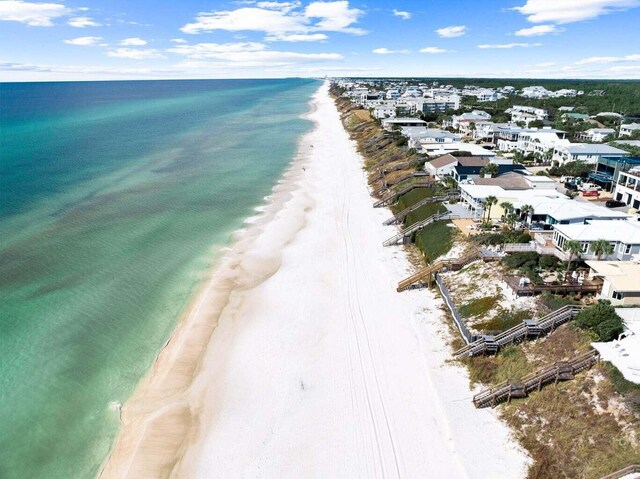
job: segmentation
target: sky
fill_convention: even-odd
[[[257,78],[347,76],[391,77],[412,76],[436,77],[599,78],[640,79],[640,0],[389,0],[349,1],[87,0],[52,0],[44,1],[0,0],[0,81],[109,80],[167,78]]]

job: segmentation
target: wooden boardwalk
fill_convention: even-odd
[[[474,396],[473,401],[474,405],[478,408],[489,407],[494,407],[498,404],[516,398],[520,398],[527,397],[531,391],[538,391],[544,386],[548,384],[572,379],[580,372],[589,368],[598,362],[599,358],[599,354],[597,350],[592,350],[581,355],[570,361],[557,362],[550,366],[538,370],[524,377],[517,381],[506,381],[497,385]]]
[[[437,221],[449,219],[456,217],[457,216],[447,212],[448,213],[435,214],[424,220],[415,223],[403,229],[397,234],[383,242],[383,246],[392,246],[400,243],[404,244],[408,243],[412,235],[427,226]]]
[[[433,275],[438,272],[445,270],[454,271],[462,269],[466,265],[482,257],[478,250],[473,250],[473,251],[459,258],[439,261],[422,269],[416,273],[403,280],[398,284],[397,291],[400,292],[410,289],[414,287],[426,284],[430,287],[433,280]]]
[[[384,225],[398,224],[404,222],[404,221],[408,214],[427,204],[448,201],[455,198],[459,198],[460,194],[457,190],[452,190],[443,195],[424,198],[413,205],[406,208],[383,222]]]
[[[423,179],[417,181],[398,190],[394,192],[391,192],[379,200],[374,203],[373,207],[379,207],[389,205],[396,202],[401,196],[411,191],[416,188],[424,188],[433,186],[435,181],[431,179]],[[385,186],[384,189],[388,189],[388,186]],[[404,179],[408,179],[412,177],[408,177]],[[374,190],[373,194],[378,190]]]
[[[505,276],[504,280],[515,293],[519,296],[531,296],[539,294],[546,291],[556,294],[568,294],[572,293],[595,294],[601,291],[602,285],[602,281],[585,281],[582,285],[577,282],[560,285],[545,284],[539,285],[530,283],[523,285],[520,284],[520,277],[514,276]]]
[[[525,320],[520,324],[497,335],[493,336],[485,335],[473,342],[455,352],[454,357],[458,359],[475,356],[482,354],[493,354],[507,345],[524,341],[528,339],[534,339],[547,334],[553,331],[559,326],[573,319],[583,307],[569,305],[558,309],[539,319],[533,319]]]

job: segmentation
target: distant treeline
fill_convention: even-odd
[[[505,109],[514,104],[541,107],[553,111],[562,106],[575,106],[577,112],[594,115],[600,112],[611,111],[631,117],[640,117],[640,80],[597,80],[575,79],[500,79],[478,78],[405,78],[391,79],[380,79],[380,86],[393,82],[407,82],[411,84],[437,82],[441,85],[451,85],[458,88],[470,85],[486,88],[496,88],[509,85],[519,90],[528,86],[541,86],[552,91],[563,89],[583,90],[585,94],[572,98],[560,98],[530,99],[516,96],[489,103],[485,103],[481,105],[494,105],[495,109]],[[588,93],[602,89],[606,94],[602,96],[589,95]],[[373,80],[363,78],[359,80]]]

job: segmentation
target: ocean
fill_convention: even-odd
[[[125,402],[172,332],[180,316],[232,235],[265,199],[295,155],[298,139],[312,127],[302,116],[319,81],[288,78],[284,80],[247,80],[15,83],[0,84],[0,478],[94,478],[118,433],[119,415],[110,404]]]

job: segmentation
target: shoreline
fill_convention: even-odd
[[[171,369],[179,367],[178,356],[182,349],[189,349],[190,375],[194,375],[211,336],[216,330],[220,316],[230,301],[235,289],[249,289],[256,285],[249,283],[242,285],[237,280],[237,269],[242,267],[243,257],[253,239],[258,238],[268,223],[272,221],[297,187],[296,181],[301,177],[300,169],[308,158],[304,153],[305,139],[317,126],[314,122],[310,131],[301,136],[293,159],[262,204],[255,208],[255,213],[244,220],[242,226],[231,234],[230,244],[222,248],[219,262],[209,271],[189,302],[167,341],[162,347],[149,369],[136,386],[132,394],[120,407],[120,429],[109,453],[98,471],[98,478],[128,477],[132,463],[137,455],[149,424],[163,409],[158,402],[171,397],[176,401],[181,401],[180,396],[186,393],[191,381],[163,386],[162,382],[167,379]],[[310,109],[300,117],[308,120],[316,109],[315,103],[316,91],[309,101]],[[273,272],[265,271],[262,276],[252,278],[255,283],[266,280]],[[194,329],[198,329],[200,337],[195,344],[184,344],[195,339]],[[184,372],[175,379],[185,379]],[[177,454],[180,447],[174,445]],[[192,348],[200,348],[196,353]],[[204,313],[203,307],[209,307]]]
[[[313,107],[306,117],[314,120],[314,128],[301,139],[298,153],[254,223],[250,220],[199,293],[148,373],[122,408],[123,428],[99,476],[104,477],[210,477],[224,470],[227,477],[421,477],[426,475],[473,478],[475,471],[494,470],[499,478],[524,477],[529,460],[513,439],[510,431],[492,412],[471,406],[468,375],[463,368],[449,364],[449,334],[441,309],[442,301],[429,291],[395,292],[395,282],[412,270],[403,249],[383,249],[379,244],[396,229],[381,225],[389,210],[373,210],[362,167],[363,161],[343,127],[325,84],[313,97]],[[476,432],[482,430],[483,440],[478,444]]]

